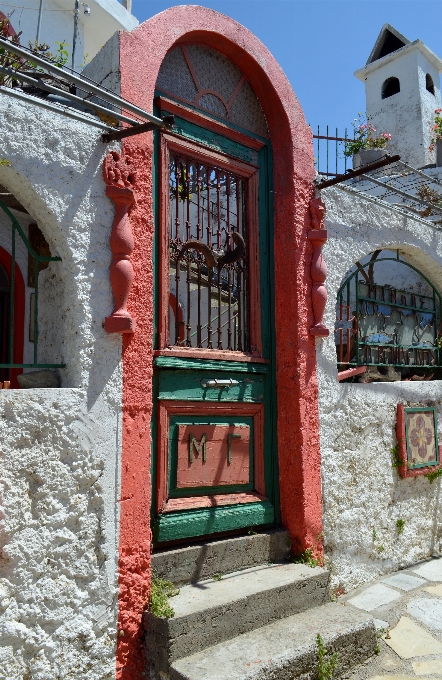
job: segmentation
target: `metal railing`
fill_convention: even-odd
[[[442,365],[441,336],[442,304],[441,296],[425,276],[396,252],[379,257],[381,251],[376,251],[366,263],[357,262],[355,269],[345,280],[338,291],[335,330],[338,370],[359,366],[392,366],[406,371],[417,368],[436,368]],[[392,273],[395,267],[404,267],[412,271],[426,291],[422,294],[412,290],[399,289],[389,284],[376,282],[376,268],[380,264],[383,268],[384,281],[388,268]]]
[[[315,165],[319,174],[332,177],[346,172],[351,165],[351,160],[343,154],[345,142],[349,139],[346,128],[343,136],[339,134],[338,127],[332,130],[327,124],[324,135],[318,124],[316,132],[313,129],[313,134],[315,158]]]

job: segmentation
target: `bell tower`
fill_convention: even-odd
[[[434,117],[434,110],[441,107],[440,82],[439,75],[442,70],[442,62],[420,39],[411,42],[390,25],[384,24],[365,66],[355,72],[355,76],[365,83],[367,116],[378,132],[389,132],[393,138],[388,144],[388,153],[398,153],[403,161],[417,168],[435,163],[435,153],[428,150],[431,137],[431,128]]]

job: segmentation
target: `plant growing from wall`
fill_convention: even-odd
[[[439,109],[435,109],[435,115],[431,130],[432,136],[430,142],[429,150],[432,151],[435,149],[437,141],[442,140],[442,116],[440,115],[442,112],[442,108],[437,108]]]
[[[334,652],[330,658],[327,658],[328,652],[325,646],[322,638],[319,633],[317,636],[317,647],[318,669],[318,680],[332,680],[335,671],[338,663],[338,653]]]
[[[400,518],[398,520],[397,518],[396,525],[397,531],[399,535],[403,533],[405,525],[405,520],[404,520]]]
[[[162,618],[173,618],[175,613],[169,602],[169,598],[177,595],[179,591],[171,581],[157,577],[153,577],[151,585],[151,588],[149,600],[149,610],[155,617]]]
[[[354,139],[344,143],[344,156],[349,157],[354,155],[362,150],[371,149],[384,149],[391,138],[391,134],[387,132],[383,132],[378,135],[376,128],[371,124],[367,120],[360,112],[352,124],[354,128]]]
[[[439,467],[439,468],[424,475],[427,479],[428,477],[429,482],[431,483],[442,476],[442,466]]]

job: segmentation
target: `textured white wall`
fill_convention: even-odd
[[[328,339],[317,339],[317,348],[325,544],[326,554],[332,568],[332,585],[349,589],[424,558],[442,549],[442,511],[440,501],[440,480],[431,484],[424,477],[402,480],[393,466],[390,450],[395,444],[396,405],[400,402],[410,406],[431,405],[437,408],[440,434],[442,431],[442,381],[377,383],[366,384],[338,382],[334,339],[332,331]],[[331,332],[334,327],[336,296],[345,274],[357,260],[379,248],[398,248],[410,262],[424,273],[438,290],[442,292],[442,234],[418,219],[408,218],[398,210],[382,208],[378,203],[369,199],[358,199],[339,188],[323,190],[322,196],[327,208],[326,227],[329,237],[323,251],[328,271],[327,282],[328,300],[324,320]],[[398,536],[396,522],[399,518],[405,520],[405,531]]]
[[[410,45],[369,65],[368,67],[357,72],[359,77],[365,82],[366,96],[366,112],[378,132],[388,132],[392,134],[392,139],[388,146],[389,153],[398,153],[404,161],[416,167],[421,167],[435,162],[435,152],[428,151],[431,135],[431,127],[434,117],[434,110],[441,106],[439,73],[435,67],[415,45]],[[389,77],[397,77],[400,82],[400,92],[382,100],[382,85]],[[425,76],[428,72],[432,76],[435,90],[435,96],[426,90]]]
[[[103,332],[103,318],[113,310],[108,271],[110,261],[109,236],[115,210],[106,195],[101,173],[102,160],[110,148],[102,144],[98,129],[0,94],[0,123],[2,130],[2,155],[11,161],[12,167],[0,167],[0,183],[14,193],[39,225],[49,243],[52,254],[63,258],[42,274],[44,292],[40,317],[43,361],[66,361],[67,368],[61,371],[62,388],[0,391],[0,450],[1,460],[0,497],[0,676],[10,679],[72,677],[98,680],[115,677],[116,568],[118,533],[118,478],[120,447],[121,389],[121,339]]]

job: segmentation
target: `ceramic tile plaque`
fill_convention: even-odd
[[[197,487],[212,487],[247,484],[250,479],[250,427],[246,425],[178,425],[178,434],[177,489]]]
[[[425,474],[439,465],[440,461],[437,431],[437,414],[435,408],[431,407],[409,408],[399,404],[397,418],[397,436],[399,448],[399,457],[403,464],[399,466],[399,471],[402,477],[415,476],[419,474]]]

